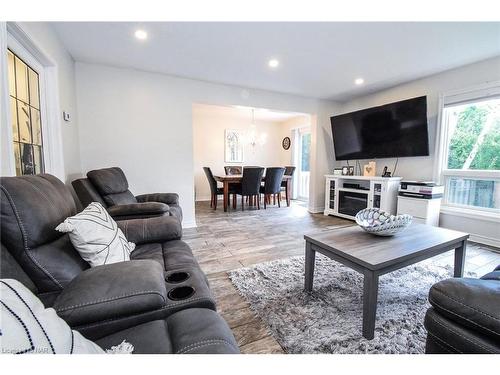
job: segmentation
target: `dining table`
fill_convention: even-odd
[[[228,208],[229,188],[230,184],[234,184],[241,183],[243,175],[241,174],[235,174],[233,175],[214,175],[214,179],[222,183],[223,184],[224,204],[224,211],[227,212]],[[287,206],[290,206],[291,193],[292,179],[293,176],[287,175],[283,175],[283,182],[286,182],[285,191],[286,200]],[[265,176],[263,176],[261,181],[265,181]]]

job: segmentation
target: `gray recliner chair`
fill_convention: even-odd
[[[77,179],[71,183],[83,207],[85,207],[92,202],[99,202],[106,208],[111,216],[116,220],[122,220],[153,217],[157,216],[168,215],[173,216],[182,222],[182,210],[179,204],[179,196],[175,193],[158,193],[146,194],[135,196],[130,192],[127,179],[121,168],[115,167],[89,171],[86,178]]]
[[[76,213],[76,205],[65,185],[53,175],[45,175],[0,178],[1,278],[12,278],[21,282],[40,298],[46,307],[53,307],[61,318],[85,336],[103,346],[116,345],[125,339],[133,344],[138,352],[151,353],[183,352],[189,347],[194,352],[234,353],[238,351],[234,338],[228,326],[216,312],[216,306],[205,276],[199,267],[188,245],[181,240],[169,240],[164,238],[162,220],[172,220],[171,216],[118,222],[130,241],[136,242],[136,249],[132,252],[130,261],[117,263],[90,268],[72,245],[68,235],[54,230],[57,225]],[[214,343],[201,346],[201,342]]]
[[[441,281],[433,285],[429,294],[429,301],[432,306],[426,313],[424,324],[428,332],[426,343],[426,353],[500,353],[500,264],[495,270],[478,279],[468,278],[454,278]]]

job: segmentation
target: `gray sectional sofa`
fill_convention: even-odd
[[[44,174],[35,176],[9,177],[0,178],[1,278],[12,278],[21,282],[40,298],[46,307],[52,307],[74,329],[104,347],[115,345],[125,340],[133,344],[137,353],[239,353],[238,347],[229,327],[216,310],[216,305],[209,288],[206,277],[199,267],[188,245],[179,239],[181,235],[180,220],[172,214],[118,221],[127,238],[138,245],[131,255],[131,261],[111,264],[90,268],[73,247],[67,235],[53,230],[57,225],[77,212],[75,202],[64,184],[54,176]]]

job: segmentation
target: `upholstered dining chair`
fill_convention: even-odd
[[[276,196],[281,193],[281,187],[283,176],[285,172],[285,168],[279,167],[271,167],[266,169],[265,179],[264,184],[260,189],[260,193],[264,195],[264,208],[266,209],[271,196],[273,197],[274,204],[276,204]],[[278,207],[280,207],[280,198],[278,195]]]
[[[210,168],[208,167],[202,167],[208,180],[211,192],[211,202],[210,207],[213,207],[215,211],[217,208],[218,195],[224,195],[223,188],[217,186],[217,181],[216,181]],[[236,208],[236,187],[230,184],[229,188],[228,205],[230,202],[230,195],[233,194],[233,208]]]
[[[293,176],[295,172],[296,168],[295,166],[285,166],[285,171],[284,175],[287,176]],[[285,190],[287,185],[287,181],[282,181],[281,184],[281,190]],[[281,201],[281,191],[279,197]],[[288,193],[291,194],[291,192]]]
[[[214,211],[217,207],[218,194],[219,195],[223,195],[223,188],[219,188],[211,170],[209,167],[203,167],[203,169],[209,183],[211,194],[211,198],[210,207],[214,207]]]
[[[236,185],[235,189],[237,193],[242,196],[241,202],[242,210],[244,210],[244,197],[256,198],[258,209],[260,209],[260,201],[259,199],[261,183],[264,172],[264,168],[258,167],[243,167],[241,185]]]
[[[242,167],[240,166],[226,166],[224,167],[225,171],[225,174],[228,175],[238,175],[242,174]]]

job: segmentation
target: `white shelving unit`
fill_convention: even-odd
[[[397,214],[409,214],[413,216],[413,221],[419,223],[435,226],[439,226],[439,219],[441,202],[441,198],[427,199],[423,199],[410,197],[398,196],[398,203]]]
[[[324,215],[331,215],[353,220],[356,213],[363,208],[371,208],[375,207],[392,214],[396,214],[397,206],[397,198],[399,185],[402,177],[390,177],[388,178],[376,176],[371,177],[365,176],[352,176],[326,175],[325,200],[325,208]],[[359,188],[346,187],[345,184],[358,184]]]

